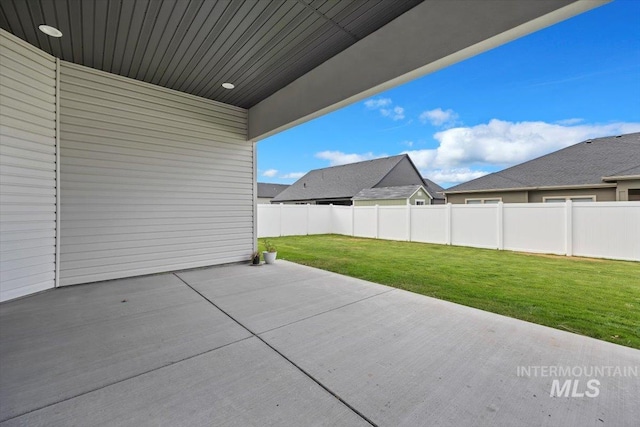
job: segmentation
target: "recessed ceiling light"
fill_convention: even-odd
[[[42,32],[50,36],[55,37],[62,37],[62,32],[56,28],[51,26],[45,25],[40,25],[39,28]]]
[[[222,87],[226,89],[234,89],[235,87],[235,85],[231,83],[227,82],[223,83],[222,82]]]

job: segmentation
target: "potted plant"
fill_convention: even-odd
[[[266,240],[264,241],[265,251],[263,251],[263,257],[265,261],[266,264],[272,264],[275,262],[277,254],[277,250],[275,246],[270,241]]]
[[[259,251],[257,251],[252,254],[252,265],[260,265],[260,255]]]

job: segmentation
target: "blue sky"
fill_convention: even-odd
[[[640,0],[617,0],[601,7],[372,97],[258,142],[258,182],[292,183],[309,170],[407,152],[423,175],[446,187],[528,160],[589,138],[640,131]]]

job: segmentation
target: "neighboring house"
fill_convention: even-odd
[[[272,199],[290,186],[289,185],[268,183],[263,183],[257,182],[257,204],[269,204]]]
[[[383,206],[396,205],[425,205],[430,204],[430,197],[423,185],[410,185],[406,186],[386,187],[366,189],[362,190],[352,198],[354,206],[372,206],[379,205]]]
[[[366,202],[374,204],[407,204],[406,200],[411,198],[415,192],[423,191],[424,195],[419,198],[416,194],[416,199],[424,200],[425,204],[430,204],[437,195],[429,193],[420,174],[407,154],[320,169],[310,171],[288,188],[273,199],[271,203],[323,204],[352,205],[354,198],[358,196],[366,197]],[[361,191],[373,189],[377,191],[362,196]],[[411,186],[413,190],[398,190],[407,186]],[[365,199],[360,198],[358,204],[364,203]],[[371,199],[374,195],[380,199]]]
[[[423,178],[423,184],[428,194],[432,196],[432,204],[445,204],[445,199],[444,190],[441,186],[430,180],[426,178]]]
[[[552,153],[489,175],[455,186],[444,191],[448,203],[458,204],[495,203],[501,201],[507,203],[525,203],[564,202],[569,199],[577,202],[584,201],[640,201],[640,132],[624,135],[600,138],[587,140]]]

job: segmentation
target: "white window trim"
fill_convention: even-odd
[[[557,200],[564,199],[565,201],[573,199],[578,198],[582,199],[591,198],[593,202],[597,201],[596,195],[575,195],[571,196],[549,196],[543,197],[543,203],[547,203],[547,200],[551,199],[552,200]]]
[[[502,198],[500,197],[491,197],[489,198],[466,198],[465,200],[465,204],[475,204],[473,203],[469,203],[469,201],[479,201],[481,202],[476,204],[484,204],[488,201],[493,201],[502,202]]]
[[[426,205],[426,200],[424,199],[416,199],[414,200],[415,204],[415,205],[419,205],[418,202],[421,202],[420,206],[421,205]]]

